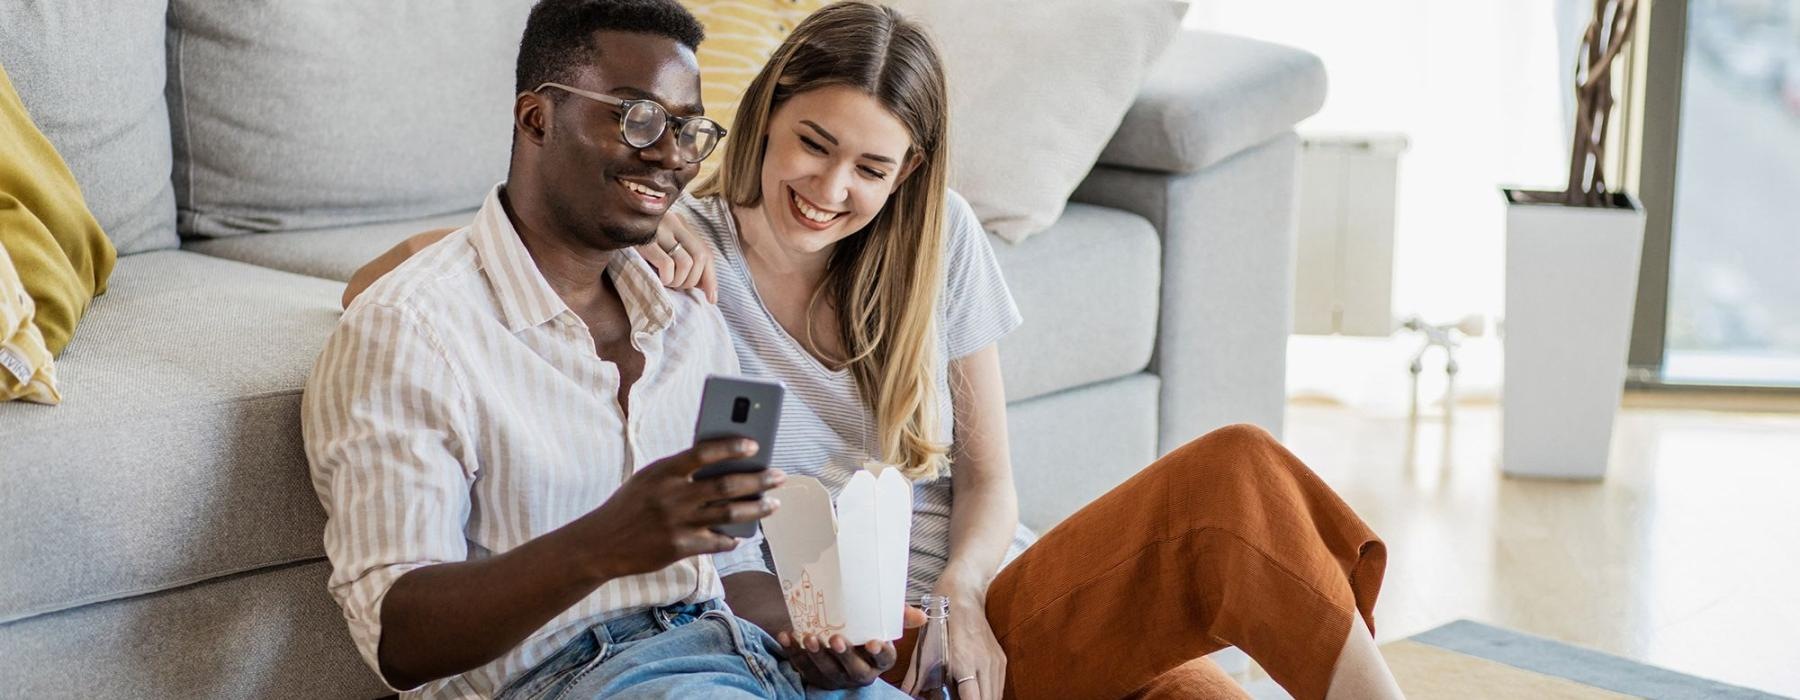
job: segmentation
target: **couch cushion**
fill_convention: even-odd
[[[1071,204],[1052,227],[1018,245],[995,237],[990,240],[1026,323],[1001,341],[1003,369],[1009,400],[1018,400],[1140,371],[1147,366],[1155,337],[1159,290],[1160,240],[1150,224],[1137,215],[1095,205]],[[333,280],[347,280],[357,268],[415,232],[467,224],[472,211],[406,221],[260,236],[185,241],[185,250]]]
[[[164,44],[166,0],[134,0],[130,2],[71,2],[67,0],[8,0],[0,4],[0,60],[15,85],[27,112],[67,163],[94,216],[121,255],[176,247],[174,194],[170,183],[171,137],[168,111],[163,97],[165,78]]]
[[[1026,323],[1000,342],[1008,399],[1018,400],[1140,371],[1147,366],[1156,331],[1160,242],[1153,228],[1141,217],[1114,209],[1072,203],[1054,226],[1018,245],[994,237],[990,240]],[[260,236],[185,241],[185,250],[333,280],[347,280],[357,268],[415,232],[467,224],[472,211],[406,221]]]
[[[1009,405],[1007,419],[1021,522],[1041,534],[1150,464],[1157,456],[1157,418],[1160,381],[1154,374],[1138,373],[1121,378],[1056,393]]]
[[[183,243],[184,249],[208,255],[240,261],[280,270],[340,281],[346,281],[356,269],[414,233],[440,228],[459,228],[473,221],[474,211],[470,210],[418,219],[306,231],[287,232],[277,235],[241,236],[210,239],[191,239]]]
[[[342,699],[392,697],[356,652],[340,610],[325,589],[331,566],[321,560],[210,581],[201,585],[45,615],[0,626],[0,678],[6,679],[8,697],[106,699],[175,698]]]
[[[1112,139],[1100,156],[1099,163],[1163,172],[1192,173],[1290,130],[1294,124],[1318,112],[1326,97],[1327,76],[1319,57],[1298,49],[1241,37],[1190,30],[1179,35],[1154,67]]]
[[[1008,401],[1015,401],[1138,372],[1148,366],[1157,330],[1160,258],[1160,240],[1151,225],[1139,216],[1114,209],[1071,203],[1054,225],[1017,245],[994,239],[995,252],[1025,323],[999,343]]]
[[[339,284],[180,251],[162,251],[120,258],[107,294],[97,299],[57,365],[64,401],[56,407],[0,402],[0,533],[0,623],[81,604],[174,587],[225,574],[322,555],[323,513],[311,488],[299,432],[299,392],[323,341],[337,322]]]
[[[314,3],[279,0],[173,0],[168,19],[169,111],[175,126],[175,183],[183,234],[210,236],[342,226],[420,217],[470,208],[505,176],[509,156],[515,58],[531,0],[469,0]]]

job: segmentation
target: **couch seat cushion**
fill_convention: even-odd
[[[989,239],[1026,322],[1000,343],[1009,400],[1019,400],[1142,371],[1148,364],[1156,330],[1159,289],[1160,241],[1153,227],[1141,217],[1115,209],[1072,203],[1053,226],[1017,245],[994,236]],[[465,213],[370,225],[183,242],[185,250],[333,280],[347,280],[357,268],[415,232],[466,225],[474,213]]]
[[[1071,203],[1054,225],[1019,244],[1009,244],[993,236],[994,251],[1024,319],[1023,325],[999,343],[1008,401],[1016,401],[1142,371],[1148,366],[1156,336],[1160,285],[1160,241],[1153,227],[1142,217],[1115,209]]]
[[[445,227],[461,228],[473,220],[474,210],[424,218],[355,226],[214,239],[191,239],[183,243],[183,249],[285,271],[345,282],[359,267],[414,233]]]
[[[299,429],[300,390],[320,347],[338,319],[340,284],[181,251],[160,251],[119,258],[108,292],[96,300],[57,365],[64,401],[59,407],[0,403],[0,533],[0,623],[97,601],[161,590],[235,572],[322,556],[323,513],[310,485]]]

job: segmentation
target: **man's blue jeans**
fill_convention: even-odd
[[[690,605],[680,605],[643,611],[600,623],[583,632],[547,660],[513,680],[498,695],[499,700],[547,700],[609,698],[807,698],[815,700],[906,698],[905,694],[879,680],[867,688],[837,691],[805,688],[797,672],[781,657],[779,644],[762,629],[733,615],[719,600]]]

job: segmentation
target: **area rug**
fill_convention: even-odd
[[[1783,697],[1650,666],[1608,654],[1466,620],[1460,620],[1381,647],[1405,694],[1412,700],[1439,698],[1534,698],[1580,700],[1628,698],[1689,699],[1762,699]]]

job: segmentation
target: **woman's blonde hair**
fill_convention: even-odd
[[[936,378],[940,367],[936,314],[943,272],[947,175],[948,103],[941,57],[923,28],[891,8],[857,0],[828,5],[806,18],[779,47],[747,89],[733,123],[720,169],[697,187],[698,196],[722,195],[734,206],[756,206],[762,201],[761,176],[771,115],[794,95],[829,86],[850,86],[876,99],[908,129],[912,143],[904,163],[918,162],[877,215],[862,230],[838,242],[812,303],[823,297],[840,313],[840,338],[849,357],[844,362],[875,415],[880,461],[899,466],[907,477],[920,481],[937,478],[948,464],[948,444],[938,438],[942,424]]]

